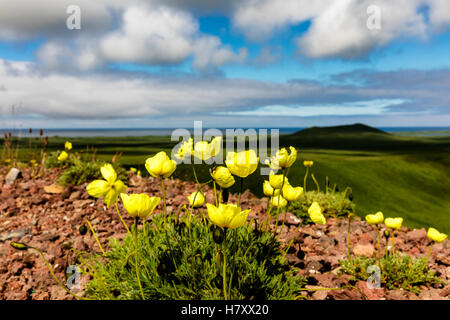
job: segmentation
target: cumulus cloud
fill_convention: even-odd
[[[197,20],[189,13],[174,8],[162,6],[132,6],[123,10],[119,27],[98,37],[88,34],[68,40],[51,40],[45,43],[37,52],[38,59],[47,69],[63,71],[79,69],[88,70],[104,65],[109,62],[118,63],[129,63],[153,65],[174,64],[182,63],[193,56],[193,66],[202,71],[216,68],[229,63],[242,63],[247,56],[247,51],[242,47],[237,53],[229,46],[222,44],[220,38],[200,32]]]
[[[236,27],[242,31],[248,37],[256,41],[261,41],[265,40],[275,32],[279,31],[288,26],[297,24],[301,22],[315,17],[319,15],[330,5],[335,1],[331,0],[317,1],[301,0],[248,0],[236,8],[233,17],[233,21]]]
[[[446,0],[430,0],[425,3],[429,5],[429,17],[433,28],[439,31],[450,24],[450,1]]]
[[[161,7],[151,10],[140,7],[133,7],[126,10],[122,19],[122,27],[118,30],[106,35],[101,41],[100,47],[104,57],[111,61],[122,62],[153,63],[177,63],[186,59],[192,51],[192,38],[198,33],[198,23],[187,13],[163,7]]]
[[[383,1],[377,1],[369,0],[365,1],[347,0],[341,0],[334,3],[315,18],[307,33],[296,40],[300,51],[310,57],[318,58],[329,57],[358,58],[365,55],[374,48],[385,45],[394,39],[400,37],[414,36],[424,38],[426,34],[426,26],[423,15],[416,10],[418,2],[413,0]],[[372,5],[377,6],[380,10],[380,29],[368,29],[367,24],[367,8]]]
[[[233,18],[234,25],[250,39],[257,41],[264,41],[290,26],[296,25],[307,20],[311,22],[310,26],[306,32],[298,36],[295,41],[300,52],[310,58],[360,58],[366,56],[372,49],[384,46],[398,38],[413,37],[420,39],[426,39],[430,32],[437,32],[450,24],[450,3],[446,0],[400,0],[396,1],[384,0],[329,0],[319,1],[297,0],[247,0],[244,4],[238,7],[234,13]],[[381,11],[381,29],[369,29],[366,24],[369,17],[367,11],[368,7],[376,5]],[[422,8],[427,8],[429,13],[429,22],[427,19]]]

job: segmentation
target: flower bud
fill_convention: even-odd
[[[231,173],[229,169],[223,166],[219,166],[212,171],[211,175],[217,184],[223,188],[228,188],[232,186],[235,182],[235,180]]]
[[[224,241],[225,237],[225,233],[223,229],[219,227],[214,226],[213,225],[212,230],[213,239],[216,244],[220,244]]]
[[[85,235],[87,233],[87,229],[86,225],[82,225],[81,227],[80,225],[79,231],[80,235]]]
[[[197,191],[195,192],[194,192],[188,196],[188,200],[190,205],[195,208],[202,207],[205,202],[205,197],[202,192],[198,191]]]
[[[26,250],[30,247],[29,246],[23,243],[15,242],[11,242],[10,245],[17,250],[22,250],[20,251]]]

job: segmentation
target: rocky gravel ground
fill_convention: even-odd
[[[82,236],[79,232],[79,228],[87,218],[95,229],[104,248],[108,246],[108,239],[112,237],[125,237],[125,228],[121,223],[113,207],[106,209],[101,199],[91,198],[86,191],[86,185],[61,188],[54,184],[60,172],[56,169],[47,170],[42,177],[33,179],[30,171],[24,169],[13,183],[6,183],[5,179],[9,168],[0,167],[0,299],[24,300],[73,299],[52,278],[42,258],[32,250],[17,251],[10,246],[10,241],[20,241],[43,250],[58,277],[64,280],[64,271],[67,267],[66,256],[69,247],[90,252],[99,252],[99,248],[94,238],[88,233]],[[339,275],[339,260],[345,259],[347,252],[346,242],[347,228],[347,220],[329,218],[326,225],[304,225],[294,234],[301,220],[288,212],[280,237],[283,242],[288,243],[295,234],[293,248],[287,256],[290,261],[308,281],[307,289],[324,289],[305,291],[301,293],[311,299],[321,300],[330,299],[381,299],[404,300],[421,299],[450,300],[450,243],[448,239],[442,243],[433,245],[430,261],[431,267],[446,284],[439,284],[431,288],[423,287],[419,295],[403,290],[369,289],[365,281],[354,282],[349,275]],[[402,227],[395,239],[396,249],[415,257],[426,257],[430,243],[426,236],[425,229],[409,229]],[[376,234],[371,226],[358,218],[351,224],[351,247],[354,255],[373,256],[376,252]],[[167,187],[168,211],[177,211],[182,205],[187,204],[187,195],[196,190],[196,184],[175,180],[167,179],[165,183]],[[242,208],[253,208],[248,219],[264,220],[267,203],[267,199],[258,199],[247,190],[241,198]],[[151,195],[162,197],[159,181],[132,176],[129,182],[129,193],[145,192]],[[208,202],[214,203],[213,193],[205,187]],[[326,290],[326,288],[340,288],[349,284],[355,287],[336,290]],[[127,224],[132,225],[132,219],[126,218],[127,214],[123,211]],[[230,195],[230,202],[236,201],[236,195]],[[384,238],[381,249],[384,250]]]

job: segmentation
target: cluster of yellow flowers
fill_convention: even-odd
[[[125,192],[126,188],[123,182],[117,179],[117,175],[111,165],[107,164],[100,169],[104,180],[95,180],[87,186],[88,193],[95,197],[104,197],[104,202],[108,207],[117,203],[119,195],[129,215],[143,219],[153,212],[161,199],[141,194],[128,196]],[[270,173],[268,181],[264,181],[263,188],[265,195],[270,197],[270,202],[273,207],[282,208],[287,206],[288,201],[297,201],[303,192],[303,187],[293,187],[289,182],[284,170],[293,165],[297,157],[297,150],[293,147],[289,147],[289,151],[285,148],[278,150],[274,156],[266,163],[274,170],[283,169],[283,174]],[[259,158],[253,149],[243,151],[227,153],[225,162],[226,166],[218,166],[213,168],[210,173],[214,182],[222,188],[228,188],[235,184],[235,176],[243,179],[254,173],[258,166]],[[220,227],[233,229],[245,224],[250,210],[241,210],[240,204],[223,204],[216,196],[216,204],[206,204],[207,212],[211,222]],[[194,146],[192,138],[181,145],[175,156],[179,159],[185,159],[189,157],[196,157],[202,160],[207,160],[219,154],[221,150],[222,141],[221,137],[215,137],[211,142],[199,141]],[[177,163],[162,151],[145,161],[145,167],[152,177],[161,179],[164,199],[164,215],[166,199],[163,179],[171,176],[176,169]],[[191,208],[198,208],[203,206],[206,200],[199,183],[199,189],[187,197]],[[324,224],[326,220],[322,213],[319,204],[315,202],[311,206],[308,212],[315,223]]]
[[[400,229],[403,222],[403,218],[399,217],[393,218],[384,218],[384,214],[380,211],[375,214],[369,214],[365,216],[365,220],[371,225],[374,225],[376,230],[377,235],[378,249],[378,254],[379,256],[381,251],[379,235],[378,229],[378,225],[384,222],[385,226],[391,230],[392,242],[392,251],[394,254],[394,231]],[[437,243],[443,242],[447,238],[446,234],[440,232],[434,228],[430,227],[427,233],[427,237],[431,240]],[[431,251],[431,245],[430,248],[427,260],[428,261]],[[387,246],[386,248],[386,255],[387,253]]]
[[[189,157],[194,156],[201,160],[207,160],[219,154],[221,149],[222,143],[222,138],[223,137],[219,136],[214,138],[211,142],[204,141],[200,141],[196,142],[194,147],[193,139],[191,138],[186,142],[181,145],[175,157],[181,160],[183,160]]]
[[[282,174],[276,174],[272,171],[269,176],[269,180],[264,181],[263,186],[263,191],[266,196],[271,198],[271,206],[279,208],[283,208],[287,205],[288,201],[297,201],[303,192],[303,187],[293,187],[289,182],[284,170]],[[290,151],[289,153],[286,148],[280,149],[271,159],[266,161],[266,163],[270,168],[274,170],[285,169],[291,167],[296,160],[297,156],[297,151],[293,146],[289,147]]]
[[[395,230],[399,230],[401,227],[403,222],[403,218],[399,217],[395,218],[384,218],[382,211],[375,214],[370,214],[366,215],[365,219],[369,224],[374,225],[381,224],[384,219],[384,224],[389,228]],[[434,241],[438,243],[443,242],[447,237],[447,235],[440,232],[434,228],[430,227],[428,230],[427,235],[429,239]]]
[[[68,141],[66,141],[65,144],[65,150],[64,150],[60,153],[58,157],[58,161],[64,162],[65,161],[68,159],[69,155],[66,151],[66,150],[69,151],[72,149],[72,143]]]
[[[90,195],[96,197],[104,197],[104,202],[108,207],[116,203],[120,195],[125,208],[130,216],[137,217],[144,219],[153,211],[160,202],[160,198],[150,197],[144,194],[132,195],[129,196],[125,193],[126,187],[123,182],[117,179],[117,175],[111,165],[107,164],[100,169],[104,180],[96,180],[92,182],[87,186],[87,190]],[[253,150],[249,150],[237,153],[232,152],[227,155],[226,167],[222,166],[217,167],[211,172],[211,176],[217,184],[223,188],[230,188],[235,182],[233,175],[241,177],[246,177],[255,171],[258,165],[258,158]],[[208,204],[207,209],[210,220],[215,224],[223,228],[237,228],[245,223],[250,210],[242,211],[239,206],[232,204],[220,204],[216,206]],[[216,137],[209,143],[205,141],[198,142],[193,146],[192,139],[182,145],[177,154],[177,158],[184,158],[188,156],[194,156],[202,160],[206,160],[217,155],[220,151],[222,142],[221,137]],[[145,167],[151,176],[161,179],[164,197],[164,205],[166,200],[165,195],[163,178],[167,178],[171,176],[176,169],[177,164],[163,150],[154,156],[149,158],[145,162]],[[189,204],[194,208],[203,206],[205,202],[205,196],[200,190],[188,196]]]

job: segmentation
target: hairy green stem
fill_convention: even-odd
[[[87,222],[93,235],[97,242],[99,247],[103,254],[104,255],[105,255],[105,251],[104,251],[98,238],[90,222],[86,219]]]
[[[163,202],[164,206],[163,213],[163,218],[165,222],[167,212],[166,197],[165,187],[163,178],[161,176],[160,181],[161,179],[161,184],[163,195]]]
[[[138,282],[140,289],[141,296],[144,301],[145,299],[145,298],[141,282],[139,272],[138,266],[139,264],[139,253],[138,246],[139,248],[138,241],[138,227],[139,217],[136,217],[135,221],[134,240],[136,248],[136,252],[135,261],[136,259],[135,269]]]
[[[309,167],[306,167],[306,172],[304,178],[304,183],[303,187],[305,194],[306,192],[306,184],[307,178],[309,171]]]
[[[55,274],[52,268],[49,263],[45,257],[45,256],[41,250],[37,248],[29,246],[30,249],[33,249],[37,251],[43,259],[45,263],[51,274],[59,286],[63,288],[66,292],[78,299],[83,300],[89,300],[89,299],[79,296],[76,294],[70,291],[67,287],[62,284]]]
[[[130,233],[130,231],[127,225],[123,219],[120,213],[118,206],[118,203],[117,200],[115,204],[116,210],[121,221],[125,227],[128,233]]]

